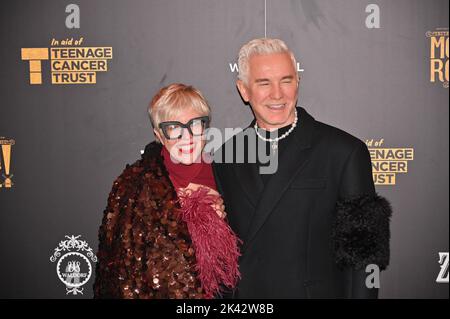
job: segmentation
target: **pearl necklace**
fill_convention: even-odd
[[[279,141],[285,138],[294,130],[297,125],[298,118],[297,115],[297,111],[295,108],[295,118],[293,123],[290,129],[286,132],[280,136],[276,138],[266,138],[261,135],[258,131],[258,126],[256,120],[255,123],[254,128],[257,135],[260,139],[266,142],[271,142],[271,147],[274,152],[278,149],[278,141]]]

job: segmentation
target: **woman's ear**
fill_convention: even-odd
[[[160,144],[164,145],[164,140],[161,136],[159,131],[155,129],[153,130],[156,138],[157,142],[162,143]]]

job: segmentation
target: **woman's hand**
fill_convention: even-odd
[[[226,216],[225,208],[223,200],[220,196],[219,199],[216,203],[212,204],[212,208],[213,207],[220,218],[224,219]]]
[[[225,209],[224,202],[219,193],[213,189],[207,186],[202,185],[193,183],[191,183],[184,189],[190,189],[188,190],[196,191],[199,187],[203,187],[208,189],[209,190],[208,194],[218,196],[218,200],[215,203],[211,204],[212,207],[216,212],[219,217],[223,219],[225,218],[227,214],[226,215]]]

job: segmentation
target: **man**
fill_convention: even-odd
[[[233,294],[234,298],[376,298],[378,294],[376,280],[367,280],[366,266],[373,264],[370,269],[385,269],[389,261],[389,220],[392,212],[389,203],[376,194],[373,182],[370,156],[366,146],[362,141],[341,130],[317,121],[302,107],[296,107],[298,95],[299,79],[294,55],[280,39],[254,39],[241,48],[238,61],[239,71],[237,86],[243,100],[251,106],[255,119],[249,127],[222,146],[223,155],[228,151],[227,144],[236,142],[240,135],[255,131],[254,139],[267,144],[271,153],[278,156],[278,166],[274,174],[261,174],[261,160],[254,163],[248,160],[251,154],[246,154],[244,163],[228,163],[217,161],[213,166],[219,190],[223,195],[230,225],[242,240],[240,264],[241,280]]]

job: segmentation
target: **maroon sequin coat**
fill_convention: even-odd
[[[122,174],[115,180],[108,199],[108,204],[104,212],[103,221],[99,231],[99,244],[94,293],[94,298],[205,298],[195,268],[196,260],[187,225],[177,217],[176,211],[178,207],[176,191],[171,183],[161,155],[161,145],[154,142],[147,146],[142,158],[131,165],[127,165]]]

